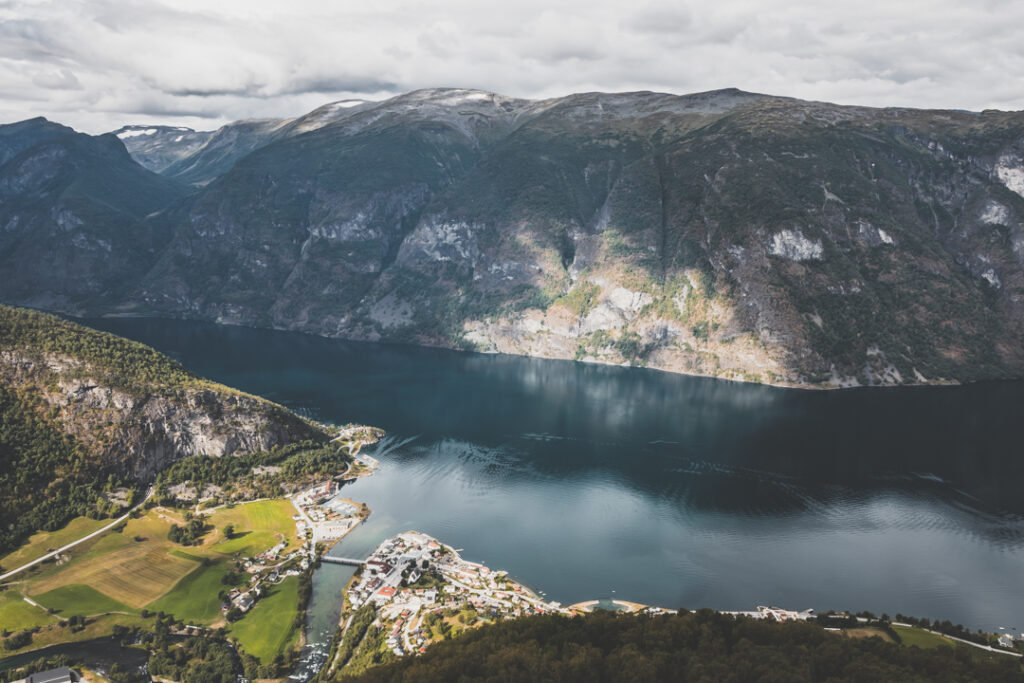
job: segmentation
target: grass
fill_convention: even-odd
[[[220,580],[231,569],[227,561],[222,561],[206,566],[198,566],[178,582],[170,592],[148,606],[151,611],[162,611],[191,624],[202,625],[209,625],[221,619],[219,592],[227,587]]]
[[[45,625],[56,622],[56,618],[50,615],[45,611],[26,602],[21,594],[12,590],[8,590],[0,594],[0,629],[9,631],[13,631]]]
[[[216,530],[216,541],[212,547],[216,552],[227,555],[238,553],[245,555],[254,555],[272,547],[282,541],[287,541],[290,548],[296,547],[298,543],[294,521],[291,517],[297,512],[289,501],[280,499],[253,502],[233,507],[216,509],[209,518]],[[223,528],[229,524],[234,526],[236,536],[231,539],[224,539],[221,534]]]
[[[40,532],[32,535],[24,545],[0,560],[0,566],[9,569],[13,569],[41,557],[49,552],[76,540],[110,523],[110,520],[94,520],[87,517],[78,517],[71,520],[66,526],[59,530],[51,532]]]
[[[55,610],[61,617],[65,618],[75,615],[88,616],[116,612],[137,613],[132,608],[107,596],[88,585],[76,584],[69,584],[33,597],[35,601],[47,608]]]
[[[156,508],[138,519],[129,519],[122,532],[111,532],[69,551],[71,561],[59,566],[53,563],[45,564],[22,583],[23,592],[38,601],[56,599],[60,605],[46,605],[67,611],[63,616],[78,613],[96,614],[105,610],[95,596],[104,596],[111,611],[130,611],[145,608],[170,613],[190,623],[210,624],[220,619],[220,604],[216,594],[224,588],[221,579],[230,569],[228,554],[256,555],[285,540],[294,548],[298,543],[292,516],[295,511],[288,500],[267,500],[214,510],[210,522],[215,529],[202,538],[202,545],[182,547],[166,538],[171,524],[183,522],[183,512]],[[80,606],[61,598],[76,595],[73,590],[87,586],[94,595],[80,595],[84,601]],[[64,529],[54,534],[61,538],[72,538],[83,530],[79,522],[74,529]],[[221,532],[227,524],[233,525],[238,536],[225,540]],[[36,538],[36,545],[47,542]]]
[[[262,598],[250,612],[230,627],[230,635],[235,638],[244,651],[268,664],[278,653],[284,652],[294,642],[298,635],[294,622],[298,612],[298,577],[288,577],[279,584],[271,588],[270,594]]]
[[[899,635],[904,646],[916,646],[922,649],[929,649],[941,646],[954,646],[956,642],[946,638],[917,628],[900,626],[895,625],[892,627]]]
[[[85,627],[79,631],[75,631],[57,624],[44,627],[37,633],[33,635],[32,642],[23,649],[12,651],[6,651],[2,654],[5,657],[58,644],[91,640],[100,637],[109,635],[115,625],[144,628],[152,625],[152,620],[147,620],[135,615],[111,614],[88,619]]]
[[[137,609],[144,607],[171,590],[178,581],[196,567],[196,561],[170,554],[174,546],[166,537],[168,524],[148,514],[141,519],[129,520],[123,532],[106,534],[79,556],[66,565],[46,573],[32,583],[30,594],[43,593],[67,584],[84,584],[92,587],[117,601]]]
[[[109,634],[115,624],[138,625],[144,622],[139,615],[141,608],[173,615],[187,623],[208,626],[223,622],[218,593],[228,587],[220,581],[232,568],[234,554],[256,555],[286,540],[292,549],[299,544],[292,515],[296,512],[288,500],[266,500],[215,510],[208,521],[214,528],[203,537],[200,546],[179,546],[167,538],[171,523],[182,523],[184,512],[157,508],[136,519],[129,519],[121,532],[109,532],[69,551],[70,561],[58,565],[51,561],[24,575],[16,588],[0,594],[0,627],[13,631],[28,627],[42,626],[25,651],[57,643],[83,640]],[[230,628],[244,650],[268,662],[295,643],[299,632],[293,626],[298,606],[298,578],[290,577],[274,588],[241,620]],[[35,535],[19,552],[19,558],[42,555],[50,546],[61,545],[93,530],[86,520],[76,520],[61,531]],[[85,630],[74,632],[56,623],[56,618],[22,600],[24,594],[65,618],[79,614],[90,618]],[[230,523],[238,535],[226,540],[221,531]]]

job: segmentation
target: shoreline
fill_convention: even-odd
[[[906,382],[898,384],[860,384],[852,386],[840,385],[805,384],[784,381],[766,382],[651,366],[641,366],[597,360],[577,360],[569,356],[537,355],[499,351],[466,350],[455,344],[440,342],[423,342],[415,343],[346,335],[329,335],[307,330],[284,327],[254,325],[246,322],[171,315],[160,312],[112,311],[104,313],[86,312],[75,313],[22,306],[50,314],[64,316],[88,327],[86,320],[121,319],[161,320],[181,322],[189,322],[270,332],[300,334],[321,339],[378,346],[408,347],[422,349],[442,350],[450,353],[513,357],[570,362],[591,365],[656,371],[676,375],[783,389],[810,391],[834,391],[852,389],[874,389],[959,387],[988,382],[1006,382],[1023,381],[1024,377],[990,377],[966,381],[942,379],[926,382]]]

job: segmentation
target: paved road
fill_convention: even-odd
[[[37,564],[41,563],[62,553],[83,542],[103,534],[122,522],[128,519],[132,512],[142,507],[154,493],[151,487],[143,500],[124,515],[107,525],[60,548],[40,557],[0,576],[0,581],[3,581]]]

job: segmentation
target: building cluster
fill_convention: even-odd
[[[757,606],[757,614],[762,618],[778,622],[797,621],[806,621],[815,617],[814,610],[810,609],[799,611],[794,611],[772,606]]]
[[[287,544],[283,542],[255,557],[246,559],[241,566],[251,575],[248,588],[232,588],[227,595],[227,600],[220,606],[223,613],[234,607],[244,613],[250,610],[265,593],[267,586],[279,583],[289,576],[297,576],[310,567],[312,546],[310,541],[305,541],[301,547],[285,554],[283,552]]]
[[[434,638],[434,631],[424,621],[430,613],[434,623],[452,618],[452,614],[472,608],[478,619],[493,620],[521,615],[564,611],[558,603],[544,602],[524,587],[508,578],[505,572],[493,571],[485,566],[463,560],[456,551],[421,533],[407,532],[384,541],[365,562],[362,574],[348,589],[347,599],[353,609],[372,603],[377,610],[376,627],[387,631],[386,644],[398,655],[424,650]]]
[[[1024,633],[1020,633],[1015,637],[1012,632],[1007,632],[998,635],[998,645],[1005,648],[1014,649],[1018,641],[1024,644]],[[1001,626],[1001,630],[1004,630]]]
[[[314,545],[318,543],[338,540],[361,522],[362,517],[360,508],[350,501],[337,497],[340,486],[336,481],[327,481],[295,494],[291,499],[297,511],[293,518],[296,522],[298,535],[311,537]]]

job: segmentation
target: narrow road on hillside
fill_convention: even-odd
[[[128,519],[131,514],[143,506],[153,494],[153,489],[149,488],[146,497],[138,504],[126,513],[109,524],[91,533],[61,547],[0,576],[0,581],[4,581],[9,578],[35,565],[46,561],[62,553],[83,542],[103,534],[122,522]]]

